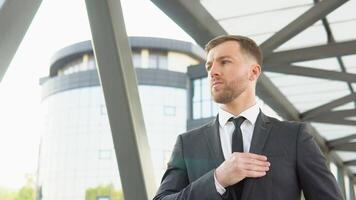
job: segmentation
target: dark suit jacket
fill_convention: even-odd
[[[282,122],[278,120],[267,116],[260,112],[256,122],[251,143],[250,152],[258,154],[266,155],[271,164],[270,169],[264,177],[258,178],[246,178],[241,200],[296,200],[301,198],[301,191],[302,189],[306,200],[339,200],[343,199],[339,188],[333,176],[330,172],[326,165],[325,159],[311,135],[308,134],[308,127],[305,123],[291,122]],[[219,135],[219,124],[217,118],[214,121],[200,128],[188,132],[178,136],[167,170],[163,176],[161,185],[153,200],[203,200],[236,199],[228,195],[221,196],[217,193],[214,181],[214,171],[224,160]]]

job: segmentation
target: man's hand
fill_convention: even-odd
[[[229,159],[226,160],[216,169],[215,174],[217,181],[225,188],[229,186],[237,183],[247,177],[261,177],[266,175],[266,173],[269,169],[270,164],[267,160],[266,156],[250,153],[246,153],[234,152]]]

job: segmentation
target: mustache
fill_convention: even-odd
[[[210,83],[218,82],[222,82],[223,84],[224,80],[220,78],[211,78],[210,81]]]

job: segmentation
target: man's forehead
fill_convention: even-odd
[[[240,46],[238,42],[234,41],[226,41],[216,46],[211,49],[210,50],[207,54],[207,56],[214,56],[227,55],[232,55],[236,54],[237,51],[240,51]]]

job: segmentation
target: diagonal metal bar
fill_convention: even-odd
[[[319,119],[343,119],[347,117],[349,117],[356,116],[356,110],[354,109],[349,109],[347,110],[343,110],[333,111],[325,112],[319,115],[315,116],[311,118],[312,120]],[[353,122],[356,124],[356,121]]]
[[[343,110],[335,111],[325,112],[319,115],[306,119],[305,121],[317,122],[335,124],[346,125],[350,125],[354,126],[356,125],[356,121],[347,119],[345,118],[349,117],[356,116],[356,110],[354,109],[351,109],[347,110]]]
[[[340,138],[339,138],[332,140],[328,141],[327,144],[330,147],[339,146],[337,145],[342,145],[349,142],[354,139],[356,139],[356,134],[353,134],[348,136]]]
[[[332,80],[341,81],[356,82],[356,74],[352,74],[343,72],[339,72],[335,71],[318,69],[307,67],[293,65],[287,64],[273,64],[267,65],[267,63],[264,67],[265,72],[266,71],[280,73],[294,75],[311,77]]]
[[[219,24],[200,3],[199,1],[195,0],[194,1],[188,0],[152,0],[152,2],[158,6],[164,12],[170,17],[181,27],[194,38],[193,39],[202,47],[212,38],[226,33]],[[256,93],[273,109],[286,119],[293,120],[299,120],[299,114],[296,108],[292,104],[270,80],[263,73],[259,79]]]
[[[344,144],[333,147],[332,148],[333,150],[346,151],[356,151],[356,142],[352,142],[350,143]]]
[[[137,200],[152,199],[155,192],[155,185],[150,152],[138,92],[137,81],[132,62],[132,56],[127,36],[121,7],[120,0],[85,0],[86,4],[92,36],[93,47],[98,68],[98,72],[104,95],[118,166],[125,199],[133,199]]]
[[[199,45],[203,47],[212,38],[217,36],[226,34],[226,32],[205,9],[201,6],[200,1],[196,0],[151,0],[157,6],[171,18],[195,40]]]
[[[353,94],[348,95],[332,101],[323,105],[317,107],[307,111],[301,114],[302,121],[303,120],[307,120],[322,113],[329,111],[334,108],[345,104],[350,102],[356,100],[356,93],[351,93]]]
[[[350,166],[356,166],[356,160],[352,160],[348,161],[345,161],[344,164]]]
[[[316,46],[297,49],[283,51],[275,52],[270,55],[264,59],[265,65],[275,63],[290,63],[304,61],[319,59],[333,57],[356,54],[356,40],[351,40],[353,41],[349,41],[334,43],[328,43],[330,44]]]
[[[0,73],[0,83],[3,78],[17,50],[35,15],[38,9],[41,4],[42,0],[6,0],[0,10]]]
[[[349,0],[323,0],[311,8],[303,14],[275,34],[270,38],[261,44],[261,48],[262,48],[266,58],[270,56],[268,55],[275,49],[296,35],[304,30],[308,27],[324,17],[328,14]]]
[[[341,125],[356,126],[356,121],[350,120],[340,119],[336,119],[320,118],[312,118],[314,119],[309,119],[304,121],[312,122],[325,123],[335,125]]]

